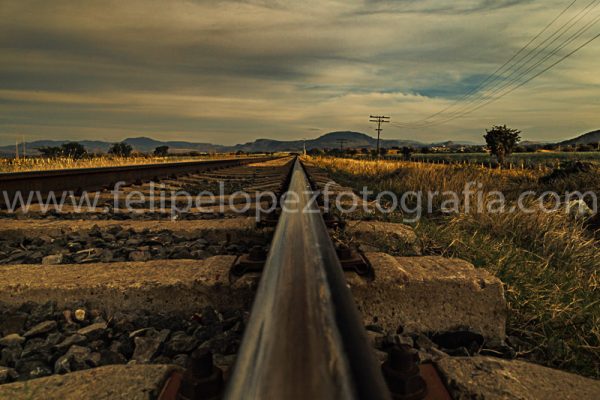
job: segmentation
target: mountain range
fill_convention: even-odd
[[[283,141],[268,139],[260,139],[250,142],[229,146],[207,143],[179,141],[160,141],[146,137],[127,138],[123,141],[132,146],[134,150],[146,153],[151,152],[158,146],[169,146],[169,153],[181,153],[193,151],[200,152],[234,152],[238,151],[255,152],[302,151],[305,144],[307,150],[315,148],[323,149],[328,148],[350,147],[359,148],[376,148],[377,139],[360,132],[344,131],[326,133],[316,139],[287,141]],[[26,143],[27,155],[38,155],[36,149],[41,147],[58,146],[69,141],[61,140],[40,140]],[[83,140],[78,142],[83,145],[88,152],[107,152],[112,142]],[[388,148],[396,146],[408,146],[421,147],[427,144],[410,140],[401,140],[383,139],[379,142],[381,147]],[[0,155],[11,156],[15,154],[15,146],[0,146]],[[459,143],[449,142],[431,144],[434,145],[453,145]],[[473,144],[464,142],[460,144]],[[22,152],[22,146],[20,146],[20,152]]]
[[[181,153],[194,151],[199,152],[234,152],[238,151],[255,152],[302,151],[305,144],[307,150],[316,148],[320,149],[345,147],[362,148],[376,148],[377,139],[363,133],[350,131],[338,131],[325,134],[315,139],[304,140],[284,141],[269,139],[260,139],[242,144],[227,146],[209,143],[180,141],[160,141],[146,137],[127,138],[123,141],[132,146],[134,150],[145,153],[152,152],[157,146],[169,146],[169,153]],[[380,146],[384,148],[408,146],[418,147],[431,146],[439,146],[478,145],[478,143],[468,142],[456,142],[450,141],[435,143],[424,143],[412,140],[390,139],[381,139]],[[42,147],[57,146],[70,141],[62,140],[40,140],[26,143],[27,155],[39,155],[36,149]],[[600,143],[600,129],[560,143],[564,145],[587,143]],[[97,141],[83,140],[79,142],[91,153],[107,152],[112,143],[104,141]],[[0,146],[0,156],[13,156],[15,152],[15,146]]]

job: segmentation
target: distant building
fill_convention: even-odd
[[[452,150],[450,148],[444,145],[440,145],[442,146],[434,146],[430,147],[430,151],[434,153],[448,153]]]

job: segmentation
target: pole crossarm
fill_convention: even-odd
[[[374,129],[377,131],[377,148],[376,153],[378,158],[380,155],[380,136],[383,129],[381,126],[384,123],[389,123],[390,121],[390,117],[388,116],[379,115],[375,116],[370,114],[369,121],[377,123],[377,128]]]

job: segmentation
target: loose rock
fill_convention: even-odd
[[[105,332],[107,325],[105,322],[99,322],[90,325],[86,327],[82,328],[77,331],[78,334],[85,336],[90,340],[95,340],[101,337]]]
[[[26,339],[18,334],[10,334],[0,339],[0,346],[4,346],[8,347],[16,345],[20,345],[24,343]]]
[[[76,320],[81,322],[85,320],[86,315],[86,311],[83,309],[77,309],[76,311],[75,309],[74,315]]]
[[[61,254],[58,254],[54,255],[50,255],[43,257],[41,263],[45,265],[54,265],[61,264],[63,261],[63,255]]]
[[[18,374],[14,369],[0,366],[0,384],[3,384],[15,381],[18,377]]]
[[[148,363],[157,352],[162,342],[156,338],[150,337],[137,337],[134,339],[135,343],[135,348],[132,360],[142,363]]]
[[[100,354],[91,352],[89,348],[76,345],[73,345],[64,356],[60,357],[56,362],[54,366],[54,373],[64,373],[86,369],[98,366],[100,361]]]
[[[173,333],[171,338],[167,344],[165,351],[166,354],[175,355],[181,353],[191,352],[193,350],[198,346],[199,340],[193,336],[189,336],[184,332],[181,331]]]
[[[56,345],[57,348],[61,349],[65,349],[69,348],[73,345],[79,345],[85,343],[87,340],[86,336],[83,335],[78,333],[76,333],[70,336],[69,336],[63,340],[63,341]]]
[[[26,338],[44,334],[55,329],[57,325],[56,321],[50,320],[39,323],[26,332],[22,335]]]

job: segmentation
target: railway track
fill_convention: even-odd
[[[263,275],[228,392],[227,398],[245,398],[250,392],[254,398],[352,398],[388,398],[389,394],[371,349],[360,317],[344,280],[343,270],[317,204],[311,204],[308,189],[312,189],[304,168],[297,159],[285,158],[273,160],[228,160],[188,165],[101,169],[19,174],[1,177],[7,209],[2,211],[4,221],[0,264],[24,266],[28,265],[93,265],[94,271],[110,268],[112,263],[135,262],[151,263],[158,260],[197,259],[220,255],[235,255],[238,268],[243,253],[265,254],[269,247],[267,262],[260,266]],[[224,315],[209,307],[194,315],[200,324],[163,315],[121,315],[96,309],[83,302],[66,307],[50,302],[39,304],[25,303],[16,312],[4,311],[4,319],[22,325],[12,344],[3,349],[2,365],[11,369],[5,380],[21,380],[125,361],[161,362],[152,346],[171,334],[163,352],[189,371],[193,370],[198,336],[211,334],[198,329],[214,322],[215,328],[235,337],[228,343],[218,343],[213,350],[230,353],[236,349],[244,316],[234,311],[225,321],[233,327],[233,333],[222,326]],[[298,203],[287,200],[281,204],[286,210],[272,209],[261,218],[273,225],[279,216],[272,243],[269,233],[257,238],[217,236],[213,241],[194,235],[195,231],[176,231],[185,224],[191,226],[201,219],[215,229],[229,219],[235,225],[240,217],[234,192],[242,190],[246,193],[272,192],[277,202],[287,190],[299,194]],[[40,204],[23,205],[17,210],[12,198],[35,190]],[[265,210],[269,207],[255,193],[244,211],[260,218],[255,209]],[[48,198],[58,199],[57,191],[67,191],[71,203],[49,209]],[[185,378],[179,390],[196,399],[202,394],[185,386],[198,376]],[[77,209],[84,197],[96,199],[91,209]],[[130,325],[129,330],[112,329],[110,338],[105,337],[110,324]],[[265,365],[286,365],[276,376]],[[182,198],[195,194],[201,204],[190,204]],[[169,199],[150,193],[157,190],[171,192]],[[122,349],[132,342],[122,339],[126,335],[133,340],[133,349]],[[224,210],[223,200],[237,211]],[[289,377],[303,376],[293,384]],[[247,374],[249,370],[264,371],[260,374]],[[254,365],[257,357],[264,365]],[[209,189],[218,196],[207,196]],[[262,332],[265,324],[271,332]],[[183,212],[182,202],[189,206]]]
[[[375,255],[368,257],[337,238],[344,222],[327,217],[319,193],[330,181],[324,174],[294,157],[265,159],[225,160],[205,164],[116,169],[51,173],[50,181],[35,184],[43,175],[0,176],[11,195],[36,189],[44,203],[18,209],[5,200],[0,211],[0,325],[0,398],[38,398],[28,382],[52,398],[265,399],[269,398],[303,399],[450,399],[450,395],[431,360],[435,344],[422,335],[411,337],[386,333],[377,323],[396,329],[398,322],[397,307],[415,308],[413,319],[425,319],[423,307],[404,296],[387,304],[381,299],[394,295],[398,282],[411,280],[404,268],[389,267],[394,258]],[[469,304],[454,309],[485,334],[460,331],[458,336],[437,335],[441,341],[482,345],[484,339],[504,336],[504,327],[491,327],[488,318],[480,323]],[[464,274],[475,274],[474,302],[488,303],[492,311],[505,305],[495,297],[500,283],[457,262],[453,266]],[[443,331],[457,324],[449,317],[428,322],[428,330]],[[47,199],[55,191],[66,191],[66,205],[49,209]],[[421,271],[418,278],[433,299],[436,292]],[[98,199],[91,208],[80,208],[84,198]],[[454,282],[444,278],[442,284],[455,291]],[[376,271],[382,284],[371,287]],[[440,302],[447,308],[448,297],[442,294]],[[328,190],[344,191],[334,183]],[[422,265],[441,262],[427,258]],[[376,228],[369,224],[362,234]],[[86,187],[88,173],[94,176]],[[360,237],[355,227],[348,230]],[[375,229],[391,229],[385,224]]]

